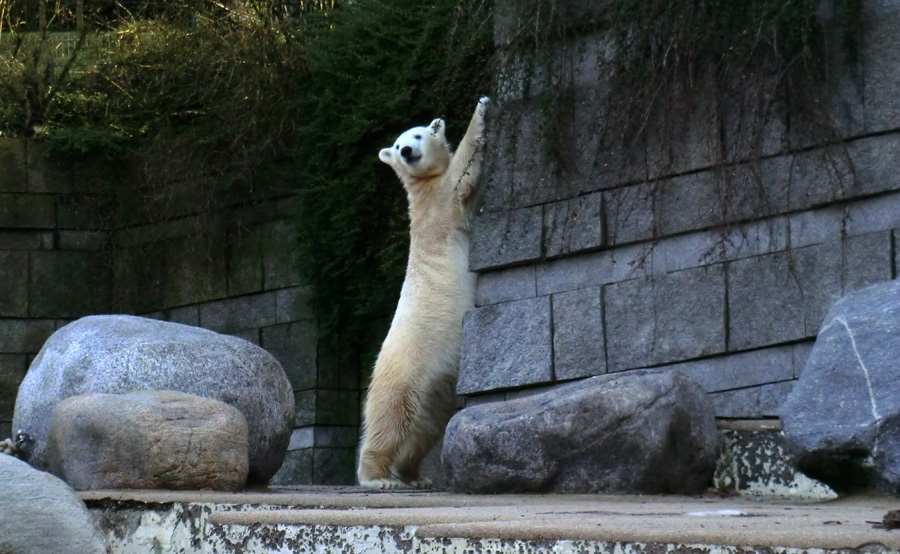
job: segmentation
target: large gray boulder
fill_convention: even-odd
[[[52,475],[35,469],[24,462],[8,455],[0,454],[0,554],[108,554],[106,540],[97,523],[83,502],[67,484]]]
[[[900,281],[893,281],[869,287],[844,297],[833,305],[823,322],[802,374],[782,407],[782,420],[791,460],[800,471],[829,485],[839,492],[865,487],[875,487],[893,494],[900,494]]]
[[[119,395],[92,394],[69,397],[59,403],[52,413],[46,455],[49,470],[77,490],[132,488],[141,489],[210,490],[239,490],[244,487],[248,473],[248,430],[246,420],[239,410],[222,402],[174,391],[141,391]]]
[[[546,392],[518,399],[474,406],[460,411],[449,423],[445,437],[442,458],[449,485],[454,491],[492,493],[543,492],[580,493],[699,493],[710,485],[717,457],[718,441],[713,411],[701,387],[675,371],[638,371],[600,376],[557,387]]]
[[[118,394],[141,390],[173,390],[221,401],[238,409],[245,416],[249,430],[249,483],[266,483],[278,469],[285,455],[294,421],[294,400],[291,386],[282,368],[272,355],[248,341],[195,327],[131,316],[112,315],[86,317],[62,327],[49,338],[33,362],[19,389],[12,426],[29,434],[34,442],[25,460],[40,469],[47,469],[46,445],[52,411],[60,401],[71,396],[98,393]]]

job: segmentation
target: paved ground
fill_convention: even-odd
[[[540,540],[577,540],[648,543],[777,546],[801,548],[852,549],[875,543],[900,551],[900,531],[875,528],[889,510],[900,509],[900,499],[875,496],[859,496],[824,502],[807,502],[710,497],[567,495],[512,495],[480,496],[433,492],[379,492],[350,487],[306,487],[288,489],[271,489],[233,494],[204,491],[175,492],[163,491],[89,491],[80,493],[85,500],[117,500],[156,503],[205,503],[245,505],[244,511],[212,513],[209,521],[220,524],[321,525],[360,526],[417,527],[416,536]]]

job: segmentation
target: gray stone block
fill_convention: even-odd
[[[315,447],[325,447],[354,448],[359,444],[359,438],[358,427],[354,426],[324,426],[316,425],[314,433]]]
[[[535,265],[524,266],[482,273],[478,274],[475,298],[475,306],[481,306],[515,300],[519,300],[536,296],[536,286]]]
[[[649,117],[647,125],[647,152],[649,176],[652,179],[709,167],[720,162],[722,152],[719,115],[716,108],[717,102],[703,99],[712,99],[716,93],[715,84],[710,77],[701,77],[704,82],[693,82],[690,97],[694,99],[693,106],[691,110],[679,109],[686,91],[679,90],[683,85],[677,84],[669,89],[668,95],[660,95],[659,102]]]
[[[227,297],[226,262],[223,237],[205,230],[198,234],[166,241],[165,291],[164,300],[166,306],[179,306]]]
[[[298,450],[313,447],[315,442],[315,426],[308,426],[300,428],[292,429],[287,450],[290,451]]]
[[[719,353],[725,351],[725,286],[724,271],[721,265],[681,271],[658,277],[614,283],[606,287],[604,300],[608,366],[610,371],[618,371],[655,365]]]
[[[0,421],[12,421],[17,391],[27,371],[26,360],[26,356],[19,354],[0,354]],[[0,430],[1,441],[8,436],[3,434],[3,430]]]
[[[216,331],[227,333],[254,327],[266,327],[274,325],[276,321],[276,293],[262,293],[206,303],[200,306],[200,322],[202,327]]]
[[[786,381],[794,379],[802,367],[802,356],[798,356],[798,352],[804,349],[799,345],[788,345],[725,355],[667,366],[667,369],[676,369],[699,384],[707,393],[713,393],[762,385],[780,381]]]
[[[59,157],[51,155],[51,147],[49,143],[38,140],[27,140],[24,148],[28,188],[29,192],[38,193],[67,193],[72,192],[72,164],[64,162]]]
[[[91,314],[110,312],[111,302],[111,277],[109,271],[109,260],[105,253],[53,251],[36,251],[29,254],[29,273],[28,277],[29,297],[29,316],[39,318],[73,318]]]
[[[40,231],[22,230],[0,229],[0,250],[34,250],[42,248],[42,239],[43,233]]]
[[[660,234],[663,236],[720,225],[724,217],[724,194],[723,185],[714,172],[707,171],[678,177],[661,182],[658,187],[655,205],[658,216]]]
[[[12,139],[4,138],[0,143],[0,169],[0,192],[25,192],[27,188],[26,165],[26,160],[24,139]]]
[[[297,286],[283,289],[276,291],[276,318],[278,323],[286,323],[294,321],[313,319],[315,318],[312,305],[313,289],[311,286]]]
[[[725,161],[732,162],[758,158],[783,152],[788,147],[788,120],[790,115],[786,103],[780,99],[773,99],[772,89],[779,90],[780,85],[774,82],[781,77],[781,73],[770,67],[767,77],[759,79],[760,71],[756,72],[753,79],[749,79],[742,73],[727,82],[720,84],[719,89],[728,88],[732,94],[724,95],[717,91],[694,101],[707,102],[715,95],[718,106],[712,109],[721,116],[721,139]]]
[[[654,344],[656,339],[655,302],[652,282],[650,278],[625,281],[606,286],[604,298],[607,359],[609,371],[618,371],[652,365],[654,357]]]
[[[651,273],[653,265],[652,261],[653,253],[652,245],[634,245],[556,260],[536,266],[537,294],[544,295],[578,289],[646,276]]]
[[[795,380],[800,376],[809,358],[814,342],[812,341],[807,341],[805,342],[794,344],[794,366],[795,370],[794,375]]]
[[[317,390],[312,390],[294,391],[295,405],[295,426],[299,427],[306,426],[310,426],[316,424],[316,402]]]
[[[605,244],[603,216],[603,195],[598,192],[544,206],[544,256],[555,257],[601,247]]]
[[[542,252],[542,207],[536,207],[500,212],[486,212],[474,218],[472,240],[469,265],[472,272],[540,259]]]
[[[872,133],[900,127],[900,97],[896,94],[900,87],[900,74],[897,70],[900,65],[900,52],[897,48],[898,35],[897,30],[900,26],[900,11],[895,7],[887,8],[885,2],[866,2],[867,11],[862,52],[864,75],[865,132]]]
[[[573,182],[561,180],[560,161],[548,144],[557,137],[558,131],[552,112],[546,105],[529,102],[498,105],[488,132],[487,142],[492,146],[486,150],[484,174],[481,186],[483,190],[482,200],[487,211],[518,209],[573,196],[578,192],[577,188],[570,188]]]
[[[247,329],[227,334],[235,337],[240,338],[255,345],[260,346],[261,340],[261,330],[254,328],[250,329]]]
[[[0,251],[0,317],[24,317],[28,315],[28,253],[24,251]]]
[[[787,218],[777,217],[733,226],[726,229],[719,229],[686,234],[662,239],[653,245],[652,266],[654,276],[676,271],[779,251],[786,250],[789,236]]]
[[[728,264],[729,350],[741,350],[811,337],[815,335],[826,310],[841,294],[841,252],[839,243],[825,243],[796,250],[740,260]]]
[[[753,419],[766,417],[773,418],[780,415],[780,406],[786,399],[793,385],[793,381],[777,383],[711,394],[710,397],[717,417],[726,418]]]
[[[98,195],[69,194],[69,195],[56,196],[56,214],[57,224],[60,229],[89,230],[101,230],[107,224],[108,210],[105,209],[111,198]]]
[[[332,425],[359,425],[360,419],[360,395],[358,390],[345,390],[323,389],[319,388],[316,397],[315,419],[317,424]]]
[[[602,287],[593,287],[552,295],[553,329],[554,373],[557,380],[572,379],[606,373],[606,351],[604,342],[603,313],[601,302]]]
[[[716,169],[712,173],[716,182],[717,193],[726,208],[726,215],[730,222],[758,219],[782,213],[787,210],[790,189],[792,188],[791,173],[792,156],[782,155],[748,163]]]
[[[237,295],[258,292],[263,290],[263,250],[261,245],[262,241],[258,227],[252,228],[248,231],[244,226],[237,226],[227,232],[228,282],[228,291],[230,295]]]
[[[846,147],[852,163],[852,178],[843,186],[840,198],[851,198],[880,192],[900,190],[900,160],[896,154],[900,146],[900,133],[883,134],[850,142]]]
[[[355,475],[356,463],[355,456],[356,452],[355,448],[317,448],[313,449],[313,483],[324,485],[355,485]]]
[[[113,311],[119,313],[144,313],[165,308],[166,282],[165,276],[167,257],[164,243],[151,243],[115,250],[112,254],[113,275],[112,282]]]
[[[191,305],[171,309],[166,311],[167,315],[166,320],[171,322],[194,326],[200,326],[199,311],[199,305]]]
[[[843,249],[844,262],[842,274],[842,293],[846,295],[876,283],[890,280],[894,278],[892,253],[892,233],[887,231],[854,237],[845,238],[842,245]]]
[[[301,285],[300,266],[298,258],[297,239],[297,229],[295,223],[289,220],[281,220],[264,225],[262,245],[264,282],[264,289],[268,290]]]
[[[54,197],[46,195],[3,193],[0,196],[0,227],[11,228],[50,229],[56,226],[56,209]]]
[[[790,242],[791,248],[796,248],[840,240],[850,222],[848,205],[838,205],[819,209],[800,212],[789,216]]]
[[[58,232],[58,247],[63,250],[88,251],[100,251],[106,248],[109,238],[109,233],[105,231],[82,231],[62,230]]]
[[[854,182],[859,180],[858,170],[847,149],[840,147],[831,147],[794,154],[790,172],[789,205],[791,210],[802,210],[830,203],[837,199],[849,196]]]
[[[297,485],[306,485],[313,484],[313,448],[307,448],[305,449],[288,451],[283,462],[281,467],[271,480],[270,485],[274,486]]]
[[[618,245],[650,239],[656,236],[657,227],[655,206],[658,196],[659,182],[643,183],[609,190],[604,192],[605,221],[607,225],[609,236],[608,242],[612,245]]]
[[[463,326],[464,333],[459,378],[457,389],[459,394],[466,394],[552,381],[551,309],[549,297],[540,297],[472,309],[465,315]]]
[[[281,364],[291,383],[293,389],[298,390],[312,388],[316,386],[317,369],[316,365],[317,343],[317,331],[314,322],[308,321],[297,322],[262,328],[261,346],[273,355]]]
[[[839,220],[841,224],[841,230],[845,235],[853,236],[888,230],[900,227],[900,193],[888,193],[838,206],[831,209],[834,213],[833,218]]]
[[[56,330],[57,326],[55,321],[47,319],[0,319],[0,352],[7,353],[37,353],[41,348],[46,340]]]
[[[468,408],[468,407],[495,402],[506,401],[506,393],[502,392],[497,393],[491,393],[468,396],[464,397],[464,407]]]

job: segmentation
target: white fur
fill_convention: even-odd
[[[455,391],[464,313],[473,306],[475,276],[468,271],[469,236],[468,217],[480,172],[484,137],[484,114],[489,101],[483,97],[475,110],[467,131],[455,155],[451,153],[445,138],[444,120],[436,119],[428,127],[415,127],[403,133],[392,146],[381,150],[378,157],[394,169],[407,191],[410,214],[410,254],[405,278],[392,324],[377,359],[366,402],[363,440],[361,446],[358,476],[361,485],[374,488],[419,487],[429,486],[430,482],[419,475],[419,465],[428,452],[440,438],[455,407]]]

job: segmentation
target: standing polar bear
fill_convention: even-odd
[[[360,485],[374,488],[427,487],[431,482],[419,475],[420,463],[442,435],[455,407],[455,393],[464,313],[474,304],[474,275],[468,271],[469,242],[468,217],[481,170],[484,140],[484,115],[490,100],[485,96],[479,102],[456,153],[452,154],[445,138],[445,122],[437,118],[427,127],[415,127],[403,133],[391,147],[380,150],[379,158],[394,169],[407,191],[410,219],[410,251],[406,274],[395,315],[376,362],[365,405],[363,434],[358,471]]]

